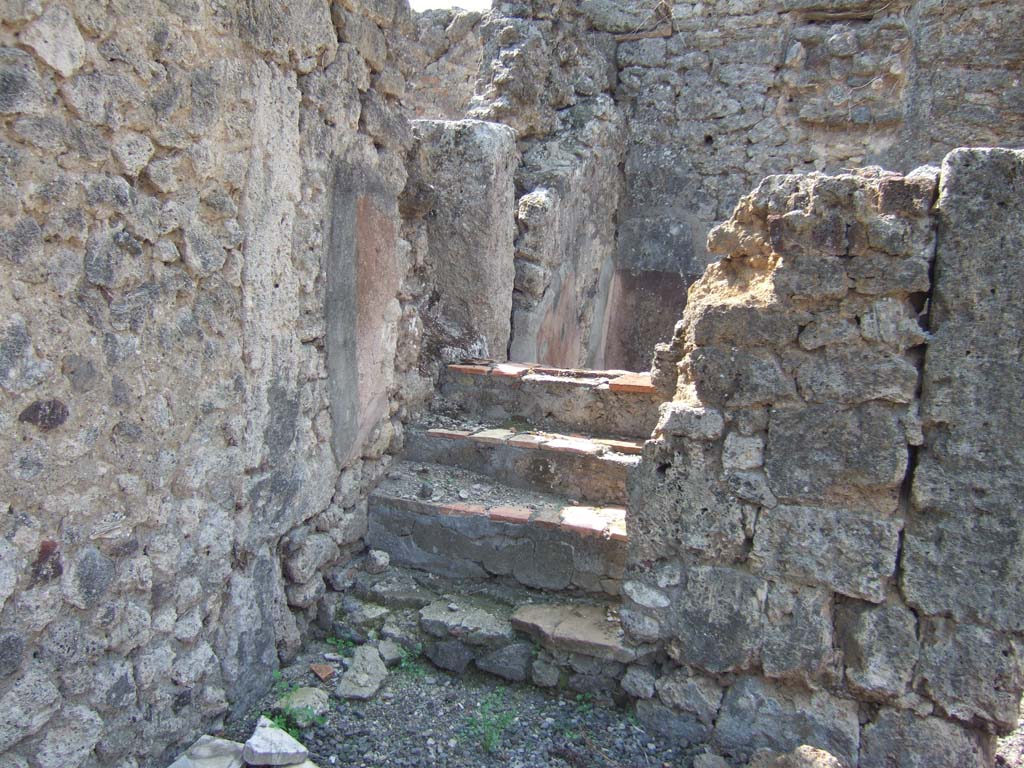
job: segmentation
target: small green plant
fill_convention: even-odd
[[[488,754],[493,753],[498,747],[505,732],[515,719],[515,713],[506,707],[503,693],[494,691],[483,698],[478,705],[478,712],[467,717],[465,730],[469,736],[479,741],[482,748]]]
[[[299,687],[297,682],[284,680],[280,670],[274,670],[272,674],[273,686],[273,692],[278,698],[286,695]]]
[[[631,726],[635,728],[639,727],[639,722],[635,707],[629,709],[626,713],[625,717],[627,721]]]
[[[264,712],[261,716],[267,718],[276,727],[288,733],[294,738],[298,739],[300,735],[300,730],[294,722],[283,712],[276,714]]]
[[[350,656],[354,653],[355,643],[350,639],[344,639],[336,637],[328,637],[325,642],[335,648],[336,652],[343,656]]]
[[[401,659],[397,667],[398,671],[412,678],[417,679],[424,677],[427,673],[427,669],[419,659],[422,652],[422,645],[418,643],[411,649],[401,648]]]
[[[584,693],[581,693],[576,696],[576,701],[577,709],[581,715],[589,714],[593,709],[593,695],[588,692]]]

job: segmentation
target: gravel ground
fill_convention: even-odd
[[[338,677],[322,684],[308,671],[309,662],[323,662],[322,654],[335,650],[323,643],[313,643],[282,675],[283,684],[320,687],[332,693],[330,709],[321,722],[296,734],[310,751],[310,758],[322,768],[636,768],[691,768],[693,756],[703,750],[699,747],[684,749],[645,732],[629,711],[611,703],[567,692],[556,694],[528,685],[512,685],[473,670],[460,677],[437,669],[421,658],[392,671],[374,700],[363,702],[339,700],[332,695]],[[996,768],[1024,768],[1024,718],[1016,732],[999,741],[995,761]],[[261,712],[269,712],[278,694],[271,692],[244,718],[229,725],[225,737],[244,742],[249,737]]]
[[[461,677],[438,670],[422,659],[393,670],[373,701],[343,701],[333,697],[324,721],[303,730],[297,735],[310,751],[310,758],[322,768],[464,768],[690,768],[693,754],[645,733],[629,711],[606,702],[568,692],[556,695],[530,685],[512,685],[471,670]],[[283,679],[303,685],[322,687],[332,693],[337,677],[323,685],[307,670],[309,661],[322,661],[320,654],[331,649],[316,643],[313,652],[307,652],[284,672]],[[261,712],[269,712],[275,697],[272,693],[243,719],[230,725],[226,737],[245,742]]]

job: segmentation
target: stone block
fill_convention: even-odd
[[[660,418],[655,431],[664,435],[684,437],[699,440],[714,440],[721,436],[724,428],[724,420],[720,411],[713,408],[676,401],[660,405]]]
[[[857,762],[860,733],[857,703],[835,697],[824,691],[809,693],[805,689],[784,687],[754,678],[741,678],[727,691],[714,729],[713,744],[728,754],[748,756],[757,749],[766,748],[784,752],[805,744],[825,750],[853,765]]]
[[[908,521],[902,559],[901,588],[908,604],[930,615],[948,614],[961,621],[982,623],[1003,630],[1024,632],[1024,591],[1018,588],[1017,559],[1019,555],[1019,541],[1024,540],[1024,519],[1010,512],[1005,513],[963,513],[943,514],[937,511],[911,515]],[[924,471],[933,481],[940,482],[949,474],[936,464],[924,470],[919,464],[915,477],[915,490],[920,490],[918,479]]]
[[[630,695],[640,699],[648,699],[654,697],[656,679],[653,671],[648,668],[637,665],[631,665],[626,671],[620,682],[623,689]]]
[[[716,480],[717,451],[712,443],[686,442],[664,460],[645,459],[628,477],[630,495],[634,509],[643,509],[643,514],[633,515],[629,522],[630,549],[632,556],[642,559],[652,559],[686,553],[728,561],[740,560],[745,554],[746,537],[743,527],[743,504]]]
[[[535,648],[531,643],[511,643],[475,660],[476,666],[481,669],[504,679],[514,682],[522,682],[527,679],[535,657]]]
[[[40,768],[63,768],[82,765],[92,752],[103,733],[104,723],[97,713],[86,707],[80,706],[72,706],[64,709],[59,717],[46,731],[35,752],[35,760]]]
[[[796,389],[792,377],[784,373],[777,360],[770,352],[762,350],[747,350],[728,347],[701,347],[690,353],[679,366],[683,376],[693,384],[701,401],[716,406],[742,407],[763,404],[772,404],[793,399],[796,395]]]
[[[642,699],[636,702],[636,714],[638,720],[646,730],[681,745],[687,745],[705,742],[710,735],[711,729],[707,724],[703,723],[692,713],[678,712],[656,699]]]
[[[86,45],[71,12],[61,5],[54,5],[49,7],[45,13],[30,24],[19,34],[19,41],[34,50],[36,55],[65,78],[72,76],[84,64],[86,53]]]
[[[0,750],[5,751],[22,739],[37,733],[44,727],[59,708],[60,692],[41,668],[34,666],[26,670],[0,699],[0,710],[6,714],[0,722]]]
[[[828,590],[798,587],[771,581],[766,599],[764,641],[762,651],[762,665],[766,675],[773,678],[802,680],[813,687],[828,673],[833,661],[832,624],[832,597]]]
[[[245,743],[243,749],[243,758],[249,766],[285,766],[297,764],[305,760],[309,750],[289,734],[278,728],[267,718],[261,717],[252,735]]]
[[[718,715],[724,692],[722,687],[710,678],[693,673],[686,669],[674,669],[657,680],[656,687],[658,699],[663,703],[678,712],[692,715],[700,723],[710,728]]]
[[[844,349],[833,351],[827,350],[808,359],[797,369],[797,383],[801,396],[808,402],[856,404],[873,400],[883,400],[895,403],[909,403],[913,401],[918,383],[918,372],[914,365],[901,356],[868,349]]]
[[[457,640],[445,640],[440,642],[428,643],[423,652],[431,662],[440,668],[460,674],[464,673],[474,658],[474,652],[463,643]]]
[[[569,543],[553,541],[535,541],[532,547],[526,546],[518,549],[513,566],[513,576],[521,583],[530,587],[555,590],[564,589],[571,583],[574,571],[573,560],[573,548]]]
[[[387,676],[387,669],[376,648],[369,645],[363,645],[356,648],[348,669],[339,681],[335,693],[341,698],[347,699],[366,700],[372,698],[377,692]]]
[[[933,768],[940,765],[956,766],[960,768],[987,768],[990,764],[984,737],[975,734],[953,723],[934,717],[918,717],[913,712],[888,709],[883,709],[875,720],[865,725],[863,730],[859,768],[889,768],[894,765],[903,768]]]
[[[753,436],[747,437],[731,432],[725,439],[723,449],[722,462],[724,470],[751,470],[760,467],[763,463],[764,441],[759,437]]]
[[[819,501],[834,498],[856,498],[859,492],[879,494],[887,512],[895,509],[895,493],[904,476],[907,463],[906,437],[898,409],[877,403],[868,403],[850,408],[827,404],[791,409],[776,408],[771,410],[765,464],[771,490],[781,500]]]
[[[902,696],[910,684],[919,651],[916,618],[907,608],[897,603],[876,606],[858,602],[840,604],[836,612],[836,628],[838,644],[842,650],[847,686],[858,695],[868,699],[882,699]]]
[[[781,506],[760,513],[750,558],[752,567],[758,572],[808,584],[823,586],[846,595],[878,603],[884,601],[887,584],[894,577],[901,521],[843,509],[788,506]]]
[[[969,724],[982,724],[985,728],[1006,734],[1018,725],[1018,709],[1024,685],[1024,664],[1021,655],[1020,642],[1009,635],[976,625],[955,623],[940,618],[924,622],[920,661],[916,669],[915,687],[935,702],[941,711],[950,717]]]
[[[763,640],[764,604],[768,586],[763,579],[736,569],[714,566],[694,566],[685,571],[683,582],[675,593],[672,605],[667,609],[669,626],[673,641],[669,652],[680,663],[719,673],[742,670],[753,665],[758,658]]]
[[[336,559],[339,555],[338,547],[328,534],[314,534],[307,537],[301,544],[296,551],[287,558],[284,563],[284,572],[292,582],[304,583],[309,582],[322,567]]]

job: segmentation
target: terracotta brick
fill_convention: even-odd
[[[609,386],[613,391],[633,393],[650,394],[657,394],[657,389],[651,384],[651,377],[650,373],[629,373],[609,381]]]
[[[465,430],[455,430],[440,428],[427,429],[427,435],[431,437],[438,438],[458,440],[459,439],[466,439],[470,437],[472,432]]]
[[[561,511],[561,529],[585,535],[602,535],[608,525],[608,521],[599,515],[596,508],[584,506],[564,507]]]
[[[487,375],[490,371],[490,366],[473,364],[450,364],[447,369],[451,372],[473,375]]]
[[[519,448],[531,449],[535,449],[539,448],[551,438],[547,436],[533,433],[521,433],[515,435],[508,440],[508,445]]]
[[[486,508],[481,505],[462,502],[447,502],[439,505],[438,508],[441,514],[452,516],[483,516],[487,514]]]
[[[595,438],[594,442],[605,446],[614,451],[625,454],[636,455],[642,454],[643,448],[643,441],[636,441],[612,439]]]
[[[310,671],[323,682],[326,682],[336,675],[336,670],[333,666],[326,664],[313,663],[309,665]]]
[[[488,515],[492,521],[520,524],[524,524],[528,522],[533,514],[533,510],[527,507],[517,506],[499,506],[491,508],[488,512]]]
[[[524,375],[531,370],[530,366],[514,363],[499,363],[490,370],[490,375],[495,377],[518,378]]]
[[[605,447],[589,440],[569,437],[562,437],[553,439],[544,442],[543,449],[551,451],[593,456],[600,455],[606,451]]]
[[[477,442],[489,444],[503,445],[516,433],[511,430],[496,428],[490,429],[482,430],[472,434],[471,439]]]
[[[556,529],[561,526],[561,510],[550,508],[542,508],[536,515],[533,520],[532,524],[543,528]]]

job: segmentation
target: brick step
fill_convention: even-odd
[[[526,431],[485,425],[457,424],[450,426],[432,426],[429,422],[407,429],[404,458],[408,460],[458,466],[493,478],[513,487],[542,492],[551,492],[574,499],[604,504],[623,505],[627,503],[626,479],[628,470],[639,464],[643,443],[636,439],[608,439],[530,430]]]
[[[362,644],[377,636],[411,650],[420,649],[437,667],[461,674],[471,666],[514,682],[529,681],[544,687],[566,687],[579,691],[621,694],[619,683],[626,665],[652,652],[648,646],[628,646],[624,641],[615,600],[604,597],[580,596],[569,600],[543,592],[487,580],[454,580],[393,566],[383,574],[359,573],[350,595],[340,598],[327,631]]]
[[[551,590],[570,590],[617,595],[626,559],[625,509],[617,506],[593,506],[573,504],[565,498],[512,487],[489,476],[439,464],[399,462],[369,498],[368,546],[388,552],[394,563],[449,577],[468,578],[497,577],[532,588]]]
[[[647,439],[658,421],[658,406],[666,397],[652,385],[649,373],[552,368],[520,363],[501,363],[493,361],[472,361],[448,366],[441,388],[444,404],[457,417],[479,418],[497,424],[513,418],[540,429],[577,431],[593,435],[619,435]]]

